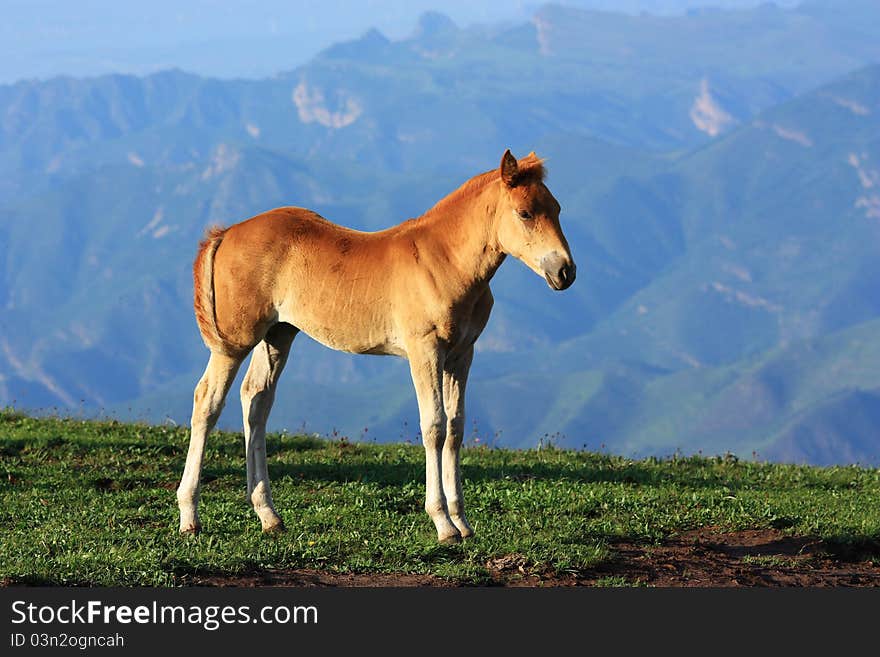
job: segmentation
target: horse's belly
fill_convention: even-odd
[[[323,317],[321,313],[313,313],[310,318],[301,313],[293,313],[291,316],[281,319],[290,323],[319,343],[334,350],[360,354],[391,355],[401,356],[406,354],[392,332],[385,326],[385,322],[378,321],[369,313],[341,313],[332,317]]]
[[[368,336],[341,336],[331,331],[306,331],[305,333],[323,345],[335,350],[358,354],[405,356],[405,351],[395,341],[384,338],[375,338]]]

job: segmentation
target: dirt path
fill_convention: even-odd
[[[617,557],[596,570],[576,574],[538,573],[531,571],[519,555],[510,555],[492,560],[486,564],[495,586],[591,586],[599,584],[623,583],[665,587],[830,586],[880,587],[880,559],[869,560],[856,553],[844,554],[815,539],[789,537],[776,530],[749,530],[732,533],[720,533],[708,528],[679,535],[658,546],[646,546],[628,543],[613,545]],[[192,584],[214,586],[357,586],[399,587],[424,586],[453,587],[458,583],[428,575],[398,574],[343,574],[309,570],[268,570],[237,576],[209,576],[195,579]],[[871,553],[877,555],[876,545]]]

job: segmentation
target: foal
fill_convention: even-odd
[[[398,355],[408,359],[417,397],[426,462],[426,510],[435,525],[439,542],[457,542],[474,534],[464,514],[458,453],[463,439],[465,386],[476,340],[486,325],[493,303],[489,281],[508,254],[522,261],[558,291],[570,287],[577,271],[559,223],[560,206],[543,182],[545,169],[534,153],[518,161],[507,149],[498,168],[472,178],[422,216],[382,231],[367,233],[335,225],[307,209],[288,207],[271,210],[225,229],[210,229],[194,261],[194,308],[200,332],[211,353],[207,368],[195,389],[190,442],[185,469],[177,493],[182,534],[201,530],[197,508],[205,439],[217,421],[233,379],[247,354],[254,351],[241,390],[249,497],[265,532],[283,530],[283,523],[273,506],[266,459],[265,428],[279,379],[294,338],[300,330],[330,348],[354,353]]]

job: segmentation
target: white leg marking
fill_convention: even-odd
[[[197,510],[200,488],[200,477],[206,439],[220,415],[228,391],[243,359],[212,352],[205,372],[195,389],[191,427],[191,437],[184,472],[177,492],[177,496],[180,513],[180,533],[198,533],[201,528]]]
[[[426,490],[425,509],[435,525],[439,542],[444,543],[460,542],[461,534],[449,517],[441,481],[442,452],[446,430],[446,421],[442,390],[443,378],[441,361],[443,356],[435,343],[408,346],[408,355],[412,377],[418,401],[420,421],[426,460]]]
[[[473,355],[473,346],[453,362],[448,362],[443,375],[443,393],[447,422],[446,436],[442,454],[442,481],[449,517],[464,539],[471,536],[475,533],[465,517],[460,468],[460,450],[463,440],[465,421],[465,391],[467,379]]]
[[[247,494],[265,532],[282,531],[285,527],[274,507],[269,479],[265,437],[267,420],[274,400],[277,383],[286,362],[296,330],[286,325],[276,325],[254,350],[248,370],[241,387],[241,399],[244,423],[244,435],[247,470]]]

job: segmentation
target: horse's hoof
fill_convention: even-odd
[[[447,545],[452,545],[461,543],[463,539],[460,533],[456,533],[445,537],[439,537],[438,540],[440,544]]]
[[[453,518],[453,523],[456,527],[461,535],[462,539],[466,539],[470,538],[474,535],[474,531],[467,521],[457,518]]]
[[[278,522],[269,525],[263,526],[262,530],[264,534],[278,534],[283,533],[287,530],[283,522],[279,520]]]
[[[185,536],[188,535],[194,536],[198,535],[201,531],[201,525],[189,525],[184,527],[180,527],[179,532],[180,534]]]

